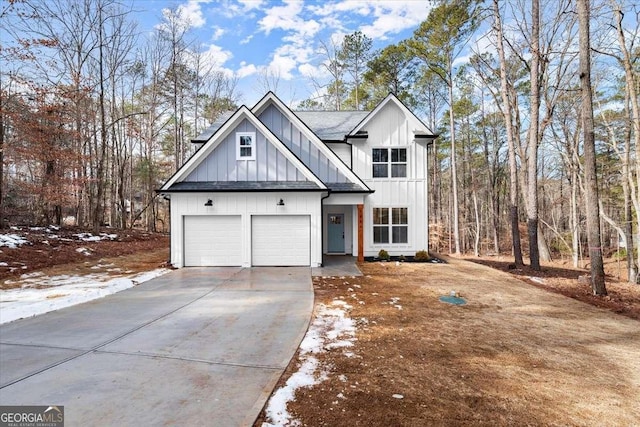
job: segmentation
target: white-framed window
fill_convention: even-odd
[[[237,160],[255,160],[256,140],[256,132],[236,132],[236,156]]]
[[[385,207],[381,208],[373,208],[373,244],[404,244],[408,243],[408,207],[394,207],[390,208]]]
[[[386,178],[390,177],[395,178],[407,177],[407,148],[372,148],[372,174],[373,178]]]

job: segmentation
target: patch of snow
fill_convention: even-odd
[[[392,397],[398,399],[402,399],[405,397],[401,394],[393,394]]]
[[[4,267],[9,265],[7,264],[9,263],[4,262],[0,262],[0,266]]]
[[[0,293],[0,324],[45,313],[89,301],[109,295],[131,287],[166,273],[169,269],[157,269],[125,277],[110,278],[105,274],[93,274],[85,276],[69,276],[65,275],[53,276],[46,276],[41,273],[32,273],[27,275],[27,286],[20,288],[7,290]]]
[[[21,236],[14,234],[0,234],[0,247],[7,247],[13,249],[18,247],[29,242]]]
[[[543,278],[536,277],[530,276],[529,279],[534,282],[536,283],[543,284],[545,283]]]
[[[321,304],[318,309],[316,316],[309,328],[300,346],[300,358],[302,362],[299,369],[287,380],[286,384],[274,393],[267,404],[266,413],[267,422],[262,423],[262,427],[288,426],[299,426],[300,422],[293,419],[287,408],[287,403],[294,400],[296,390],[303,387],[310,387],[320,383],[328,378],[327,372],[322,370],[318,360],[313,354],[319,354],[334,348],[352,347],[355,340],[355,329],[354,322],[346,315],[345,308],[350,306],[343,301],[335,300],[329,306]],[[346,377],[340,376],[341,381],[346,381]],[[349,353],[351,358],[356,355]]]
[[[113,240],[117,238],[117,234],[114,234],[100,233],[100,235],[94,235],[90,233],[79,233],[72,235],[78,238],[79,240],[87,242],[92,242],[109,239],[109,240]]]
[[[87,248],[83,247],[78,247],[80,248],[76,248],[75,251],[82,254],[86,256],[90,256],[91,254],[91,250]]]

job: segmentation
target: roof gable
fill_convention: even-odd
[[[182,182],[253,182],[260,181],[264,182],[283,181],[308,181],[313,183],[320,189],[327,188],[317,176],[278,139],[246,106],[242,106],[216,131],[209,138],[206,142],[163,186],[160,191],[170,189],[174,184]],[[235,131],[255,131],[257,141],[256,148],[256,161],[236,160],[235,147]],[[267,164],[271,168],[266,170]]]
[[[366,125],[372,121],[387,105],[391,103],[398,107],[403,113],[412,126],[414,135],[421,135],[435,138],[437,136],[410,110],[393,94],[389,93],[386,98],[377,105],[375,109],[370,112],[362,121],[349,132],[348,137],[357,137],[358,132],[362,131]]]
[[[329,148],[321,140],[309,127],[272,92],[268,92],[253,108],[252,112],[268,127],[277,134],[280,138],[314,173],[322,179],[325,184],[332,183],[349,182],[361,188],[362,191],[371,191],[357,175]]]

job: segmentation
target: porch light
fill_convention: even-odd
[[[284,206],[285,204],[282,198],[277,202],[277,206]]]
[[[213,206],[213,202],[212,199],[208,199],[204,204],[204,206],[209,207]]]

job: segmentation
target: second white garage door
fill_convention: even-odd
[[[184,250],[185,266],[238,266],[242,265],[241,216],[184,216]]]
[[[293,215],[291,216],[252,216],[252,265],[257,266],[310,266],[310,215]]]

